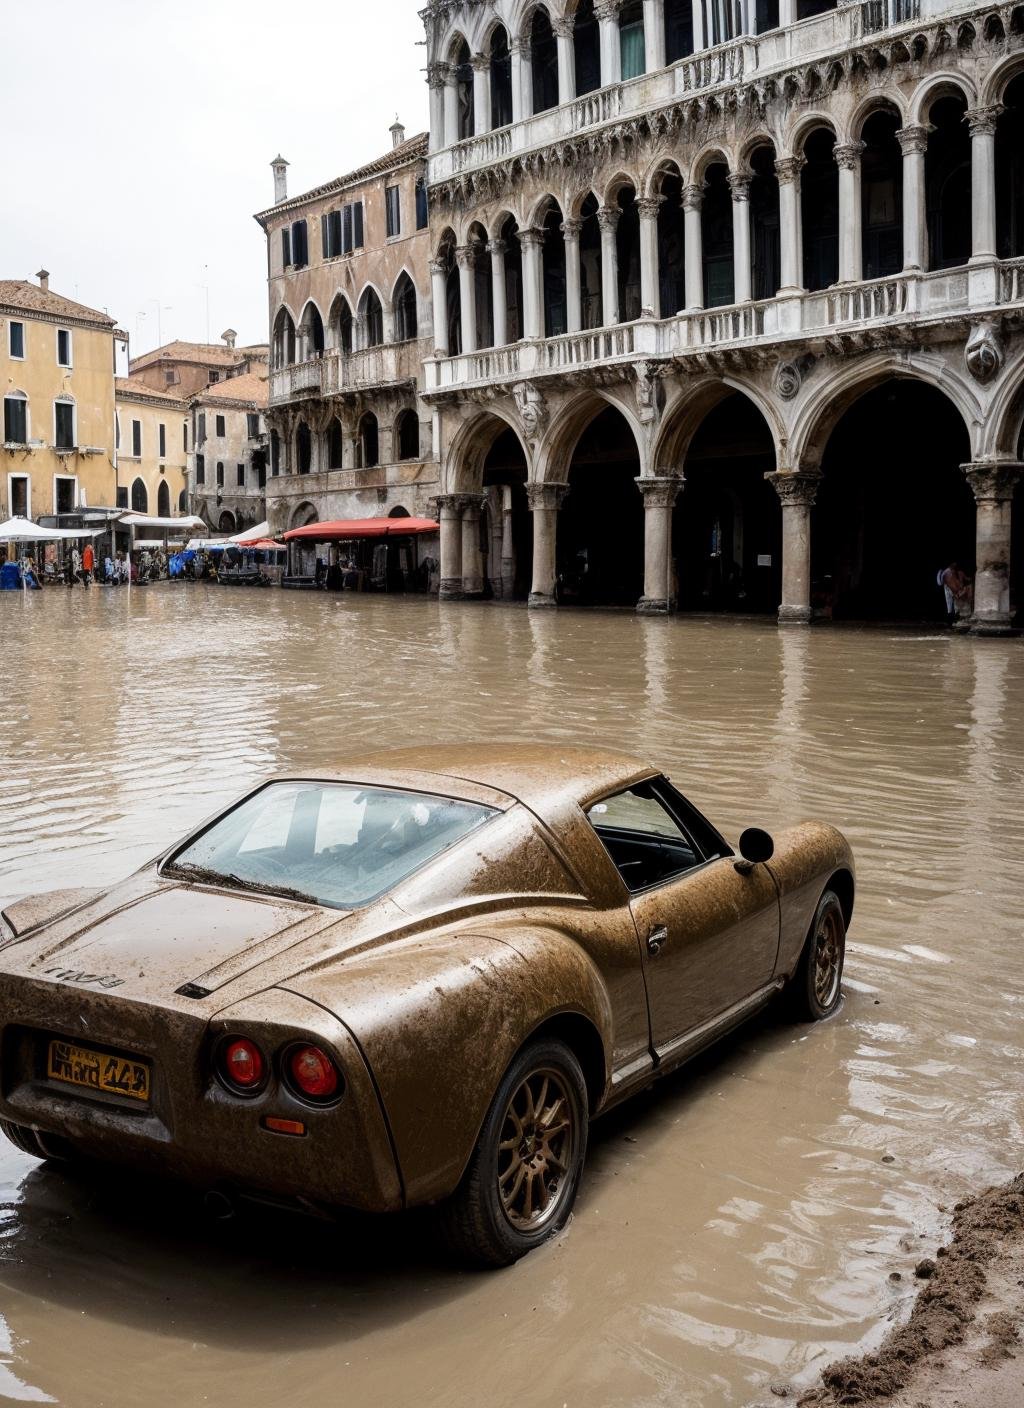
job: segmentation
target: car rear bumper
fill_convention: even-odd
[[[318,1207],[347,1206],[369,1211],[391,1211],[403,1206],[402,1189],[388,1132],[375,1089],[358,1048],[342,1022],[299,995],[273,989],[211,1015],[201,1010],[216,1003],[216,996],[167,1008],[35,979],[0,978],[0,1117],[43,1134],[59,1137],[84,1154],[205,1187],[227,1188]],[[152,1064],[151,1099],[145,1106],[124,1096],[61,1085],[46,1076],[46,1051],[53,1036],[95,1049],[140,1058]],[[296,1041],[315,1041],[334,1057],[346,1083],[341,1098],[327,1108],[301,1101],[279,1077],[277,1054]],[[257,1040],[270,1061],[270,1077],[260,1093],[247,1098],[230,1093],[216,1078],[212,1057],[218,1041],[231,1033]],[[275,1133],[264,1127],[267,1117],[302,1122],[303,1135]]]

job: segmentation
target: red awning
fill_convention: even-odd
[[[312,523],[285,533],[285,540],[303,540],[320,542],[428,534],[439,533],[439,524],[433,520],[411,517],[395,518],[369,518],[354,520],[340,520]]]

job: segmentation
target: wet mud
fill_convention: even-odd
[[[906,1323],[918,1288],[913,1269],[947,1240],[953,1205],[1020,1172],[1024,1063],[1021,935],[1024,930],[1024,648],[1018,643],[879,630],[779,631],[768,622],[647,620],[625,613],[537,613],[482,605],[161,587],[131,593],[45,593],[0,602],[8,688],[0,718],[0,901],[40,889],[114,882],[258,778],[276,769],[327,766],[357,749],[464,739],[582,739],[651,756],[727,832],[819,818],[841,825],[856,847],[859,885],[842,1011],[822,1026],[792,1028],[774,1011],[595,1126],[577,1214],[556,1242],[501,1274],[471,1275],[447,1265],[424,1218],[347,1219],[334,1228],[255,1208],[233,1223],[210,1223],[192,1193],[95,1169],[63,1169],[0,1147],[0,1400],[98,1408],[358,1404],[360,1408],[549,1408],[736,1408],[814,1389],[826,1365],[880,1348],[886,1330]],[[960,1353],[989,1316],[995,1260]]]

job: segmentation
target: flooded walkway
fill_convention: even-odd
[[[597,1125],[576,1217],[558,1241],[505,1272],[471,1276],[448,1268],[416,1218],[324,1227],[259,1214],[225,1227],[196,1220],[194,1203],[176,1189],[62,1174],[3,1145],[0,1167],[0,1399],[95,1408],[356,1404],[360,1408],[716,1407],[768,1401],[770,1383],[797,1379],[870,1335],[912,1290],[910,1271],[944,1226],[936,1207],[1019,1170],[1024,1088],[1024,647],[1021,643],[867,631],[780,631],[772,624],[651,619],[627,614],[543,613],[401,600],[161,587],[132,592],[46,593],[0,601],[0,630],[9,685],[0,719],[0,902],[27,891],[119,879],[233,794],[276,768],[327,766],[360,747],[454,739],[585,739],[651,756],[726,831],[820,817],[844,827],[856,850],[860,880],[843,1010],[821,1028],[789,1028],[772,1015]]]

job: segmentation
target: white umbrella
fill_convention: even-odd
[[[102,533],[103,529],[86,530],[82,529],[47,529],[27,518],[16,516],[0,524],[0,542],[10,543],[59,541],[78,538],[95,537]],[[22,570],[23,591],[27,594],[27,578]]]
[[[244,544],[248,542],[268,539],[272,536],[269,530],[269,522],[265,520],[261,523],[230,538],[231,543]]]

